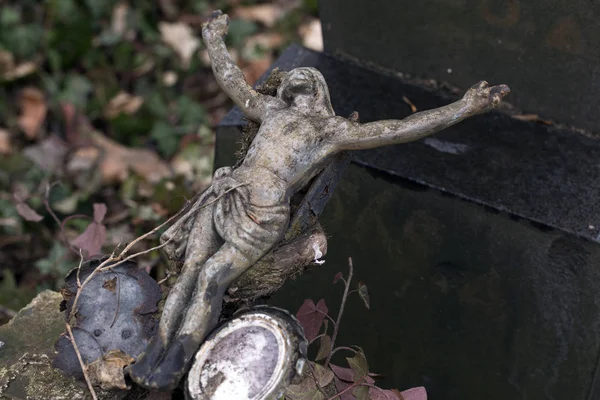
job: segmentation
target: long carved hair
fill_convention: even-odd
[[[315,107],[314,106],[315,115],[328,116],[334,116],[335,114],[332,106],[328,87],[324,77],[317,69],[310,67],[295,68],[295,70],[301,70],[313,78],[315,85],[314,97]],[[285,80],[289,73],[275,68],[264,82],[256,86],[255,90],[262,94],[282,98],[284,97],[283,92],[285,89]],[[237,162],[234,167],[239,166],[244,159],[249,148],[258,131],[260,124],[246,118],[246,123],[242,128],[242,136],[240,142],[240,147],[236,154]]]
[[[296,68],[288,73],[279,85],[277,92],[277,97],[287,102],[287,96],[286,91],[289,77],[296,71],[302,72],[309,76],[313,83],[313,103],[312,112],[316,115],[326,117],[330,117],[335,115],[333,108],[331,104],[330,96],[328,87],[324,77],[318,70],[312,67],[299,67],[301,68]]]

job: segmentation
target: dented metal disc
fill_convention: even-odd
[[[101,360],[112,351],[120,350],[124,356],[131,357],[134,361],[143,352],[154,333],[156,325],[153,315],[158,309],[157,305],[161,298],[161,289],[156,281],[134,263],[129,261],[121,264],[109,270],[97,272],[81,290],[75,317],[71,322],[73,334],[82,358],[86,364]],[[88,277],[102,262],[105,258],[89,260],[78,269],[71,270],[65,279],[65,286],[62,292],[64,299],[60,309],[65,311],[65,319],[68,320],[77,294],[80,289],[80,282],[84,282]],[[61,335],[55,344],[57,354],[53,361],[53,366],[76,378],[83,378],[80,364],[72,343],[66,335]]]
[[[284,310],[271,307],[260,306],[239,314],[216,330],[203,344],[197,354],[187,379],[187,395],[194,400],[249,400],[276,399],[281,397],[286,386],[297,376],[301,375],[305,361],[307,343],[301,327],[296,319]]]

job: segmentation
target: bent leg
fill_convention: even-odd
[[[189,304],[185,318],[182,322],[181,327],[174,337],[166,354],[155,370],[153,383],[160,388],[175,387],[186,371],[192,358],[207,335],[216,325],[220,314],[224,294],[228,286],[247,269],[255,263],[263,254],[249,259],[230,243],[225,243],[205,264],[201,270],[196,282],[197,288]]]
[[[154,376],[158,374],[156,368],[160,364],[176,333],[186,319],[185,315],[188,304],[192,300],[200,272],[206,260],[218,250],[220,240],[213,226],[212,214],[214,206],[208,206],[198,212],[191,235],[189,239],[185,257],[185,263],[176,282],[171,289],[164,306],[158,330],[143,354],[139,357],[135,364],[131,365],[128,369],[130,377],[139,384],[146,387],[157,387]]]
[[[210,206],[200,211],[194,227],[194,236],[190,238],[185,257],[185,262],[181,272],[176,282],[171,289],[164,306],[160,322],[159,333],[167,343],[170,341],[185,319],[187,307],[193,296],[199,274],[206,261],[214,254],[218,251],[221,241],[213,226],[212,216],[213,208],[214,207]]]

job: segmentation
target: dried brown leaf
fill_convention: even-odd
[[[117,277],[115,277],[111,279],[105,281],[102,285],[103,288],[110,291],[111,292],[116,294]]]
[[[411,109],[412,114],[417,112],[417,108],[414,104],[408,97],[404,96],[403,95],[402,100],[407,104],[408,104]]]
[[[24,202],[18,202],[15,207],[16,207],[16,210],[21,217],[28,221],[37,222],[41,221],[44,218],[40,215],[27,204]]]
[[[139,96],[135,96],[123,91],[121,91],[111,99],[105,108],[104,113],[106,117],[111,119],[116,117],[123,113],[123,114],[130,115],[136,113],[140,108],[144,102],[143,98]]]
[[[284,15],[284,10],[277,4],[263,3],[265,4],[260,4],[236,7],[233,12],[232,16],[236,18],[253,21],[261,23],[267,27],[273,27],[279,19],[280,20]]]
[[[129,11],[129,7],[127,3],[123,2],[119,2],[113,9],[111,21],[111,30],[116,34],[120,36],[124,36],[126,32],[127,28],[127,16]]]
[[[249,84],[254,84],[268,69],[273,62],[273,58],[269,55],[265,55],[264,57],[258,58],[251,61],[244,67],[243,66],[242,70],[246,79]]]
[[[262,32],[253,35],[248,38],[245,42],[243,51],[247,54],[251,54],[256,51],[256,48],[261,48],[266,50],[278,48],[285,43],[285,38],[281,34],[274,32]]]
[[[313,50],[318,51],[323,51],[323,44],[322,29],[320,20],[316,18],[312,18],[309,22],[304,24],[300,26],[298,32],[302,40],[302,44],[306,47]]]
[[[18,120],[18,124],[21,129],[29,139],[34,139],[38,137],[42,126],[45,120],[48,109],[43,92],[36,88],[32,87],[29,87],[22,90],[19,99],[19,105],[21,114]]]
[[[11,141],[10,134],[7,130],[0,128],[0,154],[6,155],[12,153],[12,146]]]
[[[146,180],[152,183],[156,183],[162,179],[172,175],[170,168],[155,152],[145,149],[138,149],[128,148],[117,143],[97,132],[93,132],[90,137],[95,146],[101,150],[102,156],[100,163],[100,169],[105,184],[119,182],[123,182],[129,175],[131,169]],[[78,156],[77,152],[74,157]]]
[[[123,368],[135,361],[132,357],[120,350],[111,350],[100,359],[93,362],[87,366],[87,373],[92,385],[97,385],[106,390],[115,389],[129,389],[126,383]]]
[[[159,24],[159,28],[162,40],[176,52],[182,61],[182,66],[187,69],[193,55],[200,46],[200,40],[195,36],[193,31],[189,25],[181,22],[172,23],[160,22]]]
[[[0,76],[2,80],[10,81],[29,75],[37,70],[37,66],[34,62],[28,61],[21,63],[17,65],[15,63],[13,54],[4,50],[0,50]]]
[[[551,120],[541,118],[538,114],[520,114],[518,115],[512,115],[513,118],[518,120],[534,122],[540,123],[546,125],[552,125],[555,123]]]

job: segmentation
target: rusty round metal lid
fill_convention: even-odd
[[[277,399],[295,375],[301,374],[305,359],[306,343],[298,322],[285,311],[271,307],[260,306],[240,314],[224,324],[211,334],[198,351],[187,379],[187,393],[190,398],[196,400],[206,399],[219,400],[248,400]]]

